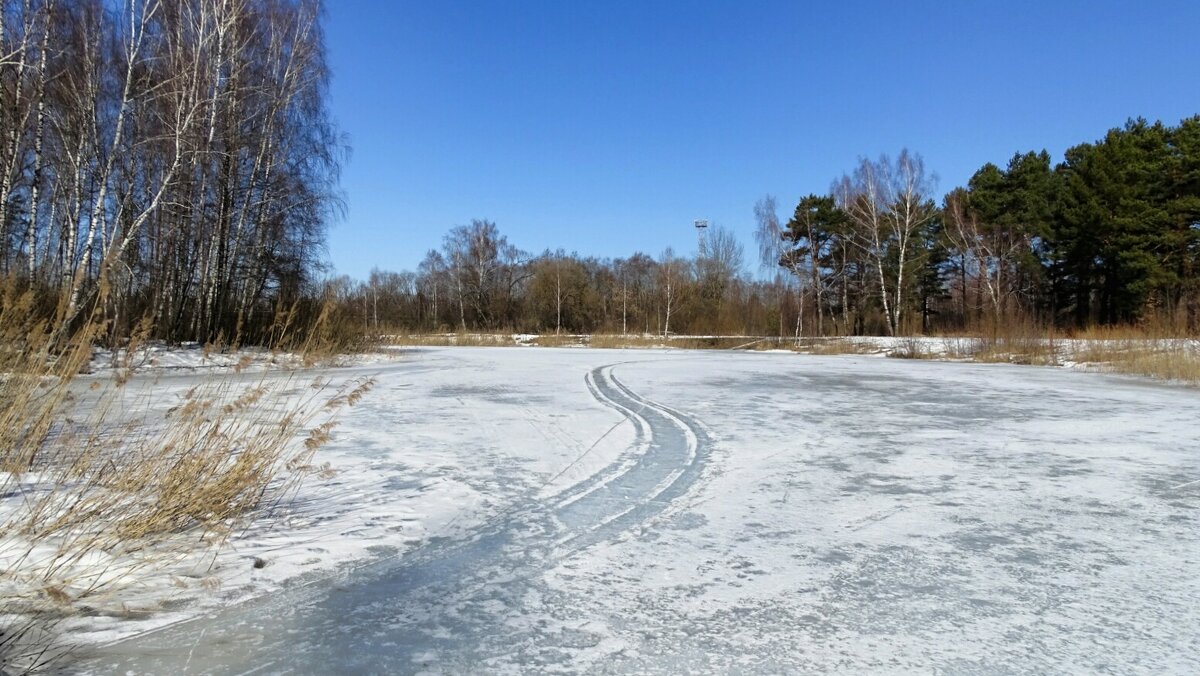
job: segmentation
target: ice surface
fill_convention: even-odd
[[[1200,541],[1196,526],[1200,471],[1200,392],[1111,376],[1042,368],[777,354],[453,348],[414,351],[398,364],[373,367],[380,385],[347,416],[323,458],[341,471],[333,480],[308,486],[288,521],[235,542],[237,556],[264,556],[270,565],[259,571],[223,554],[224,596],[254,598],[230,608],[200,595],[184,613],[207,612],[195,620],[81,652],[75,669],[98,672],[454,673],[909,672],[1197,672],[1200,668]]]

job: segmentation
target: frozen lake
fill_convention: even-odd
[[[235,546],[269,562],[262,572],[226,564],[226,604],[194,602],[201,616],[79,652],[75,670],[99,673],[649,673],[912,672],[1200,672],[1200,392],[1098,374],[1026,367],[752,353],[458,348],[415,350],[397,364],[357,370],[377,374],[378,387],[346,416],[326,457],[341,474],[302,491],[287,531],[250,532]]]

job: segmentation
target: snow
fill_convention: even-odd
[[[310,478],[291,502],[245,531],[235,532],[221,550],[203,549],[188,557],[177,557],[153,575],[135,561],[118,562],[109,569],[137,571],[137,584],[122,588],[118,603],[99,617],[74,618],[61,625],[74,643],[104,643],[229,605],[397,555],[431,539],[459,536],[525,491],[548,496],[595,473],[629,447],[630,431],[612,428],[624,419],[596,402],[581,385],[588,369],[567,359],[515,361],[501,349],[480,354],[503,359],[508,369],[498,370],[494,359],[484,358],[465,363],[442,352],[398,351],[359,359],[355,366],[307,371],[268,367],[272,358],[281,364],[286,357],[243,351],[215,360],[196,348],[177,352],[166,350],[144,359],[135,379],[123,388],[117,409],[127,413],[168,409],[217,369],[233,396],[265,378],[285,378],[293,401],[306,392],[310,381],[327,378],[334,385],[359,377],[377,376],[376,390],[341,416],[333,443],[323,448],[315,462],[328,465],[337,473],[330,479]],[[31,570],[55,555],[53,548],[43,547],[20,563]],[[84,560],[66,577],[83,579],[92,573]],[[95,375],[81,380],[85,391],[90,379],[106,383],[107,371],[98,367]],[[14,558],[25,552],[21,545],[2,548]],[[250,354],[255,366],[231,371]],[[515,387],[512,382],[515,370],[529,371]],[[139,622],[119,621],[132,610]],[[256,558],[267,563],[262,569],[251,566]],[[18,497],[14,491],[7,506],[13,508]]]
[[[658,528],[635,534],[549,573],[547,586],[566,596],[583,595],[617,573],[624,577],[604,598],[601,617],[639,617],[640,638],[614,624],[611,631],[639,653],[610,655],[606,668],[614,672],[656,669],[666,655],[682,670],[825,671],[1194,671],[1200,659],[1199,585],[1190,570],[1200,549],[1194,525],[1198,492],[1180,492],[1179,484],[1200,474],[1196,445],[1200,399],[1193,393],[1159,389],[1090,374],[996,366],[885,361],[848,358],[755,363],[747,359],[711,361],[700,378],[662,363],[645,365],[625,376],[630,387],[651,399],[671,401],[719,432],[720,455],[704,488],[673,508]],[[718,391],[754,394],[722,398]]]
[[[343,416],[332,443],[319,452],[337,475],[304,485],[292,506],[236,538],[207,564],[204,578],[168,571],[139,590],[145,603],[186,597],[140,623],[91,617],[68,622],[82,671],[185,672],[356,670],[444,673],[912,672],[1196,672],[1200,667],[1200,543],[1195,516],[1200,499],[1200,391],[1065,369],[776,353],[423,347],[398,353],[391,361],[324,371],[336,380],[374,374],[377,388]],[[195,374],[157,377],[156,398],[164,402],[194,384]],[[122,641],[116,639],[189,618],[199,618]],[[171,587],[170,575],[186,580],[186,591]]]
[[[193,342],[187,342],[180,345],[169,345],[159,342],[149,342],[131,351],[124,349],[111,350],[99,348],[94,349],[88,371],[89,375],[106,376],[117,370],[133,370],[150,376],[173,372],[196,373],[221,373],[233,371],[239,373],[259,373],[277,371],[292,371],[307,367],[302,355],[290,352],[251,347],[231,349],[212,349]],[[392,360],[398,356],[396,350],[385,348],[371,353],[335,356],[333,364],[321,364],[325,366],[348,366],[378,364]]]
[[[1007,360],[1016,363],[1026,363],[1030,355],[1024,353],[1034,348],[1044,352],[1050,363],[1067,368],[1094,369],[1098,364],[1074,360],[1079,355],[1086,355],[1091,351],[1140,349],[1177,350],[1200,354],[1200,340],[1183,338],[1158,339],[1030,338],[1003,339],[994,343],[978,337],[960,336],[851,336],[835,338],[810,338],[802,340],[801,352],[811,351],[818,346],[836,347],[844,345],[846,353],[858,352],[862,356],[891,356],[970,361],[972,355],[985,348],[996,350],[988,361],[1005,361],[1003,350],[1006,342],[1013,351]]]

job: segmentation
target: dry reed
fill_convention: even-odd
[[[79,376],[91,366],[93,343],[103,326],[89,319],[69,332],[37,318],[35,295],[11,283],[0,284],[0,606],[0,671],[38,669],[59,656],[66,647],[55,644],[53,626],[63,618],[102,606],[123,607],[122,592],[128,584],[193,551],[213,548],[286,499],[306,476],[321,472],[312,457],[330,438],[337,410],[357,402],[374,384],[370,379],[354,380],[336,388],[324,379],[305,384],[299,371],[245,373],[245,358],[224,374],[205,374],[176,402],[164,402],[152,374],[138,375],[146,324],[113,359],[109,375]],[[317,329],[301,348],[307,364],[333,353],[326,334]]]

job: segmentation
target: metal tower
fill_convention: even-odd
[[[708,221],[705,219],[698,219],[693,222],[698,234],[698,257],[703,258],[707,257],[707,235]]]

